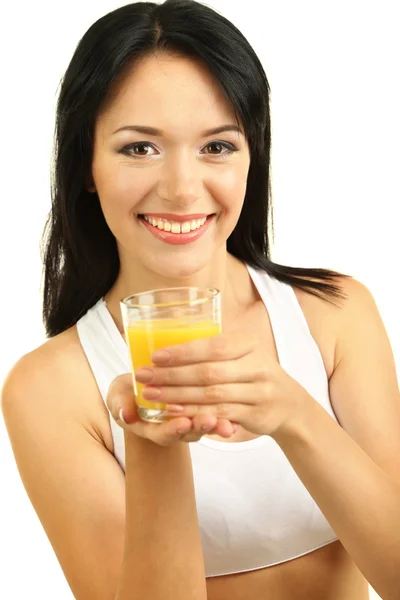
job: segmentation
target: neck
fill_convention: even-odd
[[[177,276],[173,278],[165,276],[142,265],[137,265],[128,271],[121,260],[120,272],[114,285],[104,297],[107,307],[119,330],[123,335],[123,329],[119,303],[124,298],[130,295],[152,289],[183,286],[210,287],[219,289],[221,294],[221,303],[222,325],[224,331],[224,322],[229,322],[245,308],[249,303],[250,286],[246,284],[249,280],[246,268],[243,263],[226,252],[222,257],[198,272],[188,275]]]

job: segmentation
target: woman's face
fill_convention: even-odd
[[[121,269],[140,266],[166,277],[189,276],[212,264],[217,254],[226,251],[226,241],[237,223],[243,204],[250,161],[249,147],[243,133],[233,130],[216,133],[205,133],[224,126],[236,126],[234,114],[215,82],[204,66],[188,58],[159,55],[144,58],[131,69],[117,89],[113,99],[102,112],[96,123],[92,173],[94,185],[89,188],[97,191],[106,222],[116,239],[120,258]],[[174,215],[194,215],[216,215],[206,222],[203,233],[193,242],[173,244],[154,235],[154,228],[138,216],[151,213],[168,213]],[[133,128],[152,128],[159,131],[138,131]],[[156,223],[168,230],[162,219]]]

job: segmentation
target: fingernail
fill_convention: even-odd
[[[239,425],[239,424],[233,424],[233,433],[236,433],[237,429],[238,431]]]
[[[207,426],[203,425],[201,428],[202,433],[203,432],[207,432],[212,430],[214,428],[211,426]]]
[[[125,420],[123,415],[123,411],[122,406],[119,410],[119,418],[124,424],[128,425],[128,424]]]
[[[151,358],[152,362],[166,363],[170,358],[170,354],[167,350],[163,349],[161,349],[152,354]]]
[[[142,394],[145,399],[152,400],[158,399],[161,395],[161,391],[159,388],[152,386],[148,386],[146,385],[143,390]]]
[[[180,413],[184,411],[184,407],[180,405],[176,405],[170,404],[172,405],[166,405],[166,408],[167,412],[171,412],[174,413],[178,412]]]
[[[141,382],[142,383],[150,383],[153,379],[154,373],[153,369],[149,368],[140,368],[135,373],[135,378]]]

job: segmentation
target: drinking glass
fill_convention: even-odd
[[[175,287],[152,290],[132,295],[122,300],[120,305],[126,340],[129,349],[132,371],[134,392],[136,397],[137,411],[140,418],[145,421],[160,423],[173,417],[166,412],[166,404],[159,402],[151,402],[141,397],[144,384],[135,381],[135,370],[147,366],[154,366],[151,361],[151,354],[159,349],[176,344],[181,344],[199,338],[210,337],[222,333],[221,319],[220,292],[217,288],[183,287]]]

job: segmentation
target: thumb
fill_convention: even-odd
[[[107,394],[106,403],[115,421],[122,420],[127,424],[131,424],[139,420],[139,419],[136,409],[136,398],[134,393],[132,375],[131,373],[126,373],[118,376],[112,381]]]

